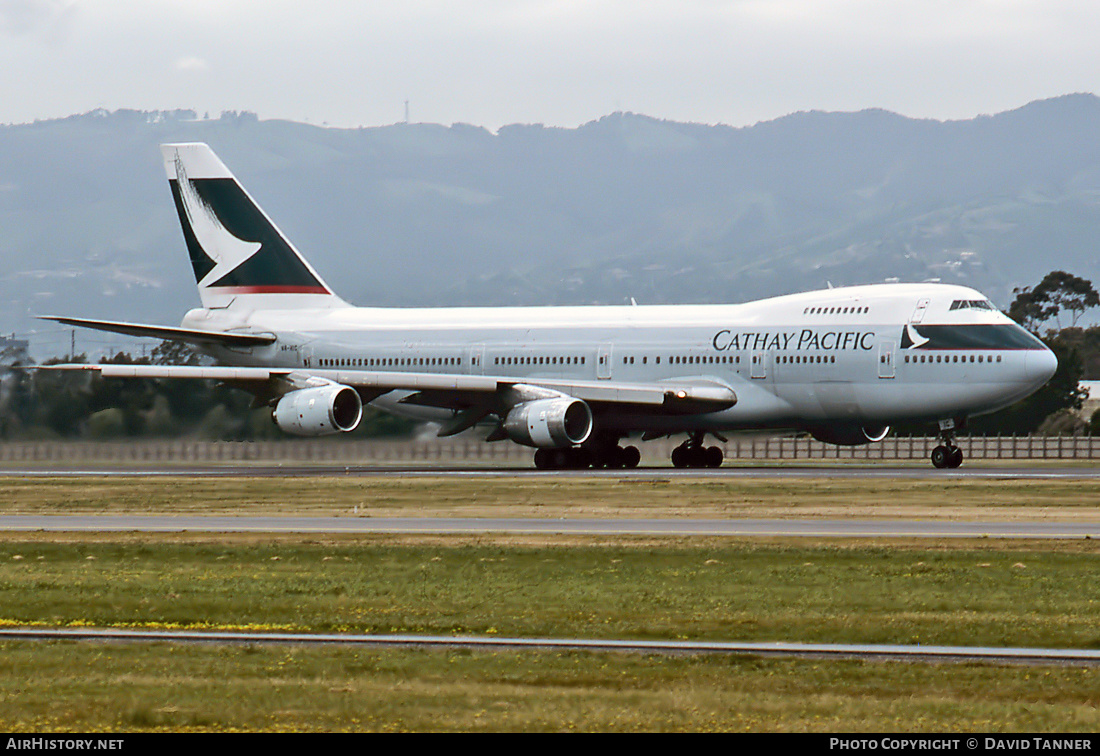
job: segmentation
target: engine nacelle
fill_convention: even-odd
[[[880,442],[889,434],[890,427],[886,425],[876,426],[857,426],[839,425],[816,428],[811,431],[811,435],[818,441],[837,445],[854,446]]]
[[[503,427],[509,438],[518,443],[539,448],[561,448],[583,443],[592,432],[593,422],[591,410],[585,402],[571,397],[560,397],[536,400],[519,404],[508,413],[504,420]]]
[[[352,431],[358,426],[362,416],[362,402],[357,392],[350,387],[338,384],[330,384],[322,386],[292,391],[280,398],[273,412],[273,419],[280,429],[292,435],[313,437]]]

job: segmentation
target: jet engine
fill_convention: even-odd
[[[350,387],[334,383],[322,386],[297,390],[287,393],[279,399],[272,416],[277,426],[286,433],[294,435],[312,437],[352,431],[357,427],[362,416],[362,402],[357,392]]]
[[[507,436],[517,443],[540,448],[561,448],[583,443],[592,432],[593,422],[591,410],[585,402],[571,397],[563,397],[534,400],[517,405],[505,417],[503,427]]]
[[[831,426],[815,428],[811,430],[811,434],[816,440],[827,443],[846,446],[855,446],[882,441],[889,433],[890,427],[886,425],[868,426],[835,425]]]

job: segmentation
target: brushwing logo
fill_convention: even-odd
[[[177,151],[175,162],[176,175],[183,207],[189,225],[199,245],[214,263],[214,267],[209,270],[197,284],[201,287],[206,287],[226,276],[256,254],[262,247],[261,242],[249,242],[236,237],[224,226],[214,210],[199,194],[187,175],[182,161]]]
[[[921,335],[912,324],[907,324],[903,332],[901,343],[901,348],[906,349],[913,349],[918,348],[929,342],[930,339]]]

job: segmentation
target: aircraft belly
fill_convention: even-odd
[[[779,398],[789,406],[793,415],[803,420],[816,421],[895,422],[904,420],[984,414],[1009,405],[1030,393],[1030,387],[1021,386],[1017,392],[1013,384],[990,382],[950,382],[918,383],[899,380],[882,380],[873,382],[830,381],[780,384],[776,388]],[[743,409],[747,403],[743,396],[736,409]]]
[[[880,384],[863,385],[858,393],[864,421],[895,422],[899,421],[984,414],[1016,401],[1005,398],[1011,394],[1011,386],[1003,383],[938,382],[924,383],[884,381]]]
[[[859,420],[865,412],[859,401],[859,393],[856,389],[857,384],[849,381],[829,381],[805,386],[804,396],[801,401],[795,402],[803,415],[811,419],[830,420]]]

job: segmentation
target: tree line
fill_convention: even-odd
[[[143,437],[188,437],[206,440],[274,440],[288,438],[272,423],[270,407],[253,407],[251,394],[213,381],[141,379],[104,379],[95,372],[19,370],[17,365],[4,376],[0,393],[0,439],[80,439],[103,440]],[[122,351],[99,362],[109,364],[199,365],[205,358],[185,344],[164,341],[146,357],[134,357]],[[358,430],[340,437],[358,438],[411,435],[416,424],[365,406],[363,419]],[[43,365],[88,362],[86,353],[47,360]]]

